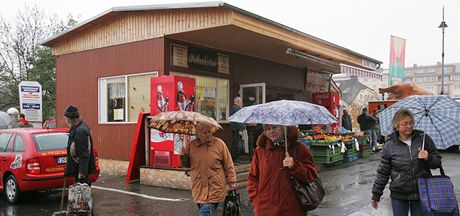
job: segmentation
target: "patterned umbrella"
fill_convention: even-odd
[[[0,112],[0,129],[8,128],[8,126],[12,121],[11,117],[5,112],[1,111]]]
[[[387,108],[379,114],[381,133],[384,135],[388,135],[393,132],[392,125],[392,120],[395,113],[402,108],[407,108],[414,114],[415,124],[414,128],[424,131],[432,138],[435,144],[438,149],[445,149],[460,142],[460,103],[447,96],[437,96],[432,95],[428,96],[412,96],[404,99]]]
[[[196,112],[182,111],[172,111],[170,112],[163,112],[156,115],[151,118],[150,122],[149,127],[154,128],[167,133],[176,133],[194,135],[196,132],[196,127],[198,123],[203,123],[212,126],[214,132],[222,128],[217,122],[217,121],[212,118],[208,117]]]
[[[244,107],[230,117],[228,121],[243,123],[255,123],[279,125],[283,125],[287,126],[291,125],[308,124],[326,124],[337,123],[337,119],[324,107],[322,106],[301,101],[282,100],[262,104]]]

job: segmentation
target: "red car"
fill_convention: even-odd
[[[66,164],[66,149],[68,138],[68,129],[61,128],[51,129],[27,128],[16,128],[14,129],[6,129],[0,130],[0,156],[2,160],[0,164],[0,187],[4,192],[6,198],[9,202],[14,204],[18,202],[23,192],[28,191],[37,191],[63,187],[64,181],[63,175]],[[98,179],[100,170],[98,162],[98,154],[94,148],[97,172],[89,176],[91,183]],[[66,181],[66,185],[73,184],[73,178],[69,177]]]

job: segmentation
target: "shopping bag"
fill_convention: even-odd
[[[239,216],[241,215],[240,202],[240,194],[235,191],[237,190],[230,190],[225,199],[223,209],[223,216]]]
[[[70,186],[69,188],[67,209],[68,215],[84,215],[82,214],[92,215],[92,206],[93,202],[91,196],[91,189],[88,184],[84,183],[83,184],[78,182],[75,184]]]
[[[441,165],[440,170],[441,175],[429,177],[422,178],[418,178],[418,184],[420,197],[420,201],[423,215],[459,216],[459,210],[457,201],[455,196],[455,192],[450,177],[446,176]]]

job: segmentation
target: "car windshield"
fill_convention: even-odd
[[[32,136],[34,140],[38,151],[43,151],[56,150],[65,149],[67,145],[68,138],[68,134],[63,132],[59,132],[61,133],[50,133],[36,134],[32,135]]]

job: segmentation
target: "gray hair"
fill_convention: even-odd
[[[404,117],[410,117],[411,121],[414,121],[414,117],[412,113],[409,109],[404,108],[400,108],[394,115],[392,121],[392,125],[393,131],[397,131],[399,124]]]

